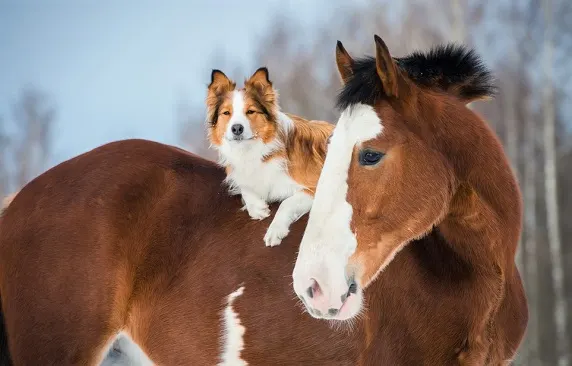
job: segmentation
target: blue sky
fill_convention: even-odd
[[[233,64],[253,68],[252,55],[257,40],[267,28],[274,14],[279,13],[295,17],[303,24],[323,20],[332,9],[327,0],[313,1],[296,0],[230,1],[164,1],[104,0],[98,1],[76,0],[0,0],[0,116],[11,119],[11,108],[23,86],[33,85],[49,93],[57,108],[57,123],[54,127],[54,153],[51,164],[57,163],[107,142],[119,139],[137,137],[173,144],[178,144],[175,105],[181,95],[188,95],[195,104],[204,98],[204,89],[209,80],[210,61],[214,51],[222,51]]]

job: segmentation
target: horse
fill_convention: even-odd
[[[273,248],[258,245],[269,224],[251,220],[247,212],[241,211],[242,202],[238,196],[229,196],[223,168],[181,149],[149,141],[133,139],[109,143],[64,162],[40,175],[25,186],[5,210],[0,223],[0,297],[9,349],[0,349],[0,354],[10,354],[13,365],[98,365],[109,350],[109,345],[121,334],[132,339],[155,365],[298,365],[303,364],[352,365],[360,353],[361,333],[359,329],[351,334],[333,332],[329,324],[304,315],[292,291],[290,274],[305,224],[305,218],[294,224],[283,245]]]
[[[467,321],[480,320],[470,308],[483,299],[474,297],[478,282],[472,265],[442,239],[449,233],[434,231],[409,243],[367,288],[358,276],[347,301],[365,297],[369,306],[346,321],[315,319],[316,310],[307,310],[298,298],[300,259],[309,257],[307,240],[316,226],[316,210],[308,217],[296,221],[281,246],[269,248],[257,244],[268,228],[268,223],[251,220],[237,196],[229,196],[224,182],[225,171],[217,165],[178,148],[144,140],[124,140],[106,144],[57,165],[29,182],[16,196],[0,217],[0,300],[1,304],[0,353],[14,365],[98,365],[119,333],[131,339],[156,365],[412,365],[445,365],[468,364],[460,356],[473,347]],[[507,279],[505,298],[497,312],[505,327],[495,329],[507,356],[514,352],[524,329],[525,303],[517,271],[503,273]],[[313,210],[328,203],[319,189],[326,193],[336,153],[330,149],[318,185]],[[380,198],[367,192],[357,192],[352,171],[349,182],[348,202]],[[417,63],[401,63],[402,73],[414,75]],[[315,277],[326,290],[326,274]],[[332,138],[332,147],[342,135],[336,129]],[[471,81],[461,77],[456,86]],[[278,207],[271,205],[271,218]],[[318,300],[320,292],[317,288],[313,296]],[[410,76],[413,84],[423,82]],[[329,254],[324,245],[321,254]]]
[[[383,364],[434,364],[497,365],[509,363],[522,339],[528,319],[527,304],[515,258],[522,222],[521,198],[519,188],[499,140],[483,119],[466,106],[470,102],[491,97],[495,91],[492,75],[474,51],[455,45],[440,46],[426,54],[416,53],[404,58],[393,58],[383,40],[375,35],[375,57],[353,59],[339,41],[336,50],[336,61],[343,87],[336,102],[342,114],[332,134],[293,274],[293,287],[309,313],[317,319],[345,320],[363,316],[371,322],[365,325],[369,342],[379,350]],[[401,335],[393,330],[402,327]]]

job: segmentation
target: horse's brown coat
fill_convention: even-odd
[[[224,171],[211,163],[176,148],[141,140],[127,140],[106,145],[63,163],[41,175],[23,188],[6,211],[0,223],[0,292],[11,354],[15,365],[91,365],[114,333],[123,327],[157,365],[215,365],[221,353],[221,315],[227,295],[244,285],[244,294],[235,300],[234,307],[245,328],[243,358],[251,365],[435,365],[456,364],[456,352],[463,350],[465,322],[476,299],[464,289],[475,279],[437,232],[406,247],[366,291],[368,311],[355,324],[352,331],[331,329],[327,323],[303,314],[294,297],[290,276],[306,219],[295,222],[285,244],[271,249],[256,244],[263,236],[268,223],[251,221],[246,212],[239,212],[240,199],[228,197],[223,185]],[[524,328],[526,307],[518,272],[506,273],[505,300],[498,312],[499,352],[511,353],[518,343]]]
[[[417,354],[431,354],[427,346],[455,350],[455,361],[463,365],[497,365],[507,363],[513,356],[525,330],[528,316],[526,302],[514,259],[521,228],[522,211],[521,198],[517,183],[500,143],[485,121],[465,106],[467,102],[489,96],[492,92],[491,75],[475,53],[462,47],[448,46],[400,59],[393,59],[382,39],[374,36],[376,57],[353,60],[340,43],[335,54],[343,86],[337,104],[345,111],[334,131],[331,147],[343,151],[341,142],[352,141],[353,154],[348,148],[347,193],[341,189],[338,197],[323,187],[345,171],[332,169],[332,157],[343,159],[341,155],[328,154],[317,191],[307,232],[302,243],[294,276],[294,287],[309,309],[314,313],[316,293],[326,302],[345,293],[348,278],[356,278],[359,286],[378,286],[380,279],[386,285],[393,279],[399,287],[410,271],[432,268],[422,276],[417,299],[411,294],[402,294],[403,306],[396,317],[406,333],[428,334],[437,329],[432,343],[408,339],[418,347]],[[436,328],[432,328],[410,310],[425,295],[442,305],[445,312],[434,317]],[[417,265],[406,268],[395,277],[382,270],[385,265],[395,268],[395,262],[404,260],[398,251],[416,238],[424,238],[414,243],[419,246],[406,252],[423,253]],[[343,236],[346,231],[335,231],[344,219],[348,215],[347,232],[355,236],[356,245],[349,260],[343,258],[343,247],[336,239],[336,235]],[[350,214],[335,216],[344,206],[338,205],[327,211],[315,207],[334,199],[351,207]],[[369,128],[368,124],[384,128],[355,144],[350,136]],[[380,292],[370,289],[365,297],[371,305],[372,296],[385,305],[384,286]],[[350,108],[362,108],[370,107],[371,115],[343,116]],[[382,157],[369,165],[361,156],[374,153]],[[336,291],[319,292],[320,282],[327,287],[336,282]],[[452,360],[434,358],[432,364],[451,364]],[[385,334],[399,344],[400,333]],[[369,308],[370,319],[379,313]],[[393,320],[383,319],[382,327]],[[340,132],[346,140],[336,139]],[[425,356],[424,363],[432,357]]]

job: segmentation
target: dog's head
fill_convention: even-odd
[[[245,83],[244,88],[236,89],[236,83],[231,80],[220,70],[213,70],[207,96],[208,134],[211,145],[218,148],[226,145],[231,146],[240,144],[259,143],[268,144],[275,140],[279,130],[277,118],[279,109],[277,101],[277,94],[269,78],[268,70],[262,66]]]

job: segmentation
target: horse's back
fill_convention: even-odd
[[[82,257],[103,256],[107,254],[117,259],[127,255],[131,260],[143,251],[141,247],[131,248],[127,244],[134,238],[148,235],[153,222],[162,218],[155,215],[164,215],[166,202],[172,215],[194,212],[204,213],[216,208],[217,202],[213,202],[212,198],[222,198],[223,188],[221,184],[224,174],[215,164],[176,148],[144,140],[126,140],[108,144],[64,162],[34,179],[21,190],[4,214],[0,229],[0,252],[8,263],[13,256],[41,258],[57,255],[58,259],[73,263]],[[173,197],[177,198],[178,206],[173,207]]]
[[[25,186],[5,212],[1,240],[17,235],[29,235],[39,239],[39,234],[21,229],[33,226],[44,235],[57,235],[63,239],[72,236],[102,236],[102,232],[92,228],[105,224],[105,230],[121,237],[129,236],[139,229],[138,224],[148,224],[150,212],[169,196],[178,195],[188,199],[188,210],[201,206],[211,207],[207,202],[222,191],[221,182],[225,174],[213,163],[176,148],[144,140],[125,140],[104,145],[60,164],[40,175]],[[70,227],[70,233],[55,234],[49,231],[56,224],[60,230],[65,226]],[[74,250],[90,246],[78,243]],[[35,249],[41,248],[42,244],[36,244]]]
[[[175,260],[177,244],[165,242],[166,233],[176,231],[173,225],[198,226],[183,211],[207,212],[216,209],[216,202],[212,202],[213,192],[222,192],[221,181],[225,174],[212,163],[175,148],[143,140],[126,140],[105,145],[58,165],[36,178],[23,188],[5,212],[0,223],[0,289],[8,334],[28,334],[12,344],[13,359],[19,363],[30,364],[39,359],[87,364],[128,320],[130,299],[141,289],[149,286],[149,278],[165,276],[160,270],[178,270],[172,266],[152,265]],[[167,244],[150,246],[154,238]],[[173,216],[182,218],[173,224]]]

